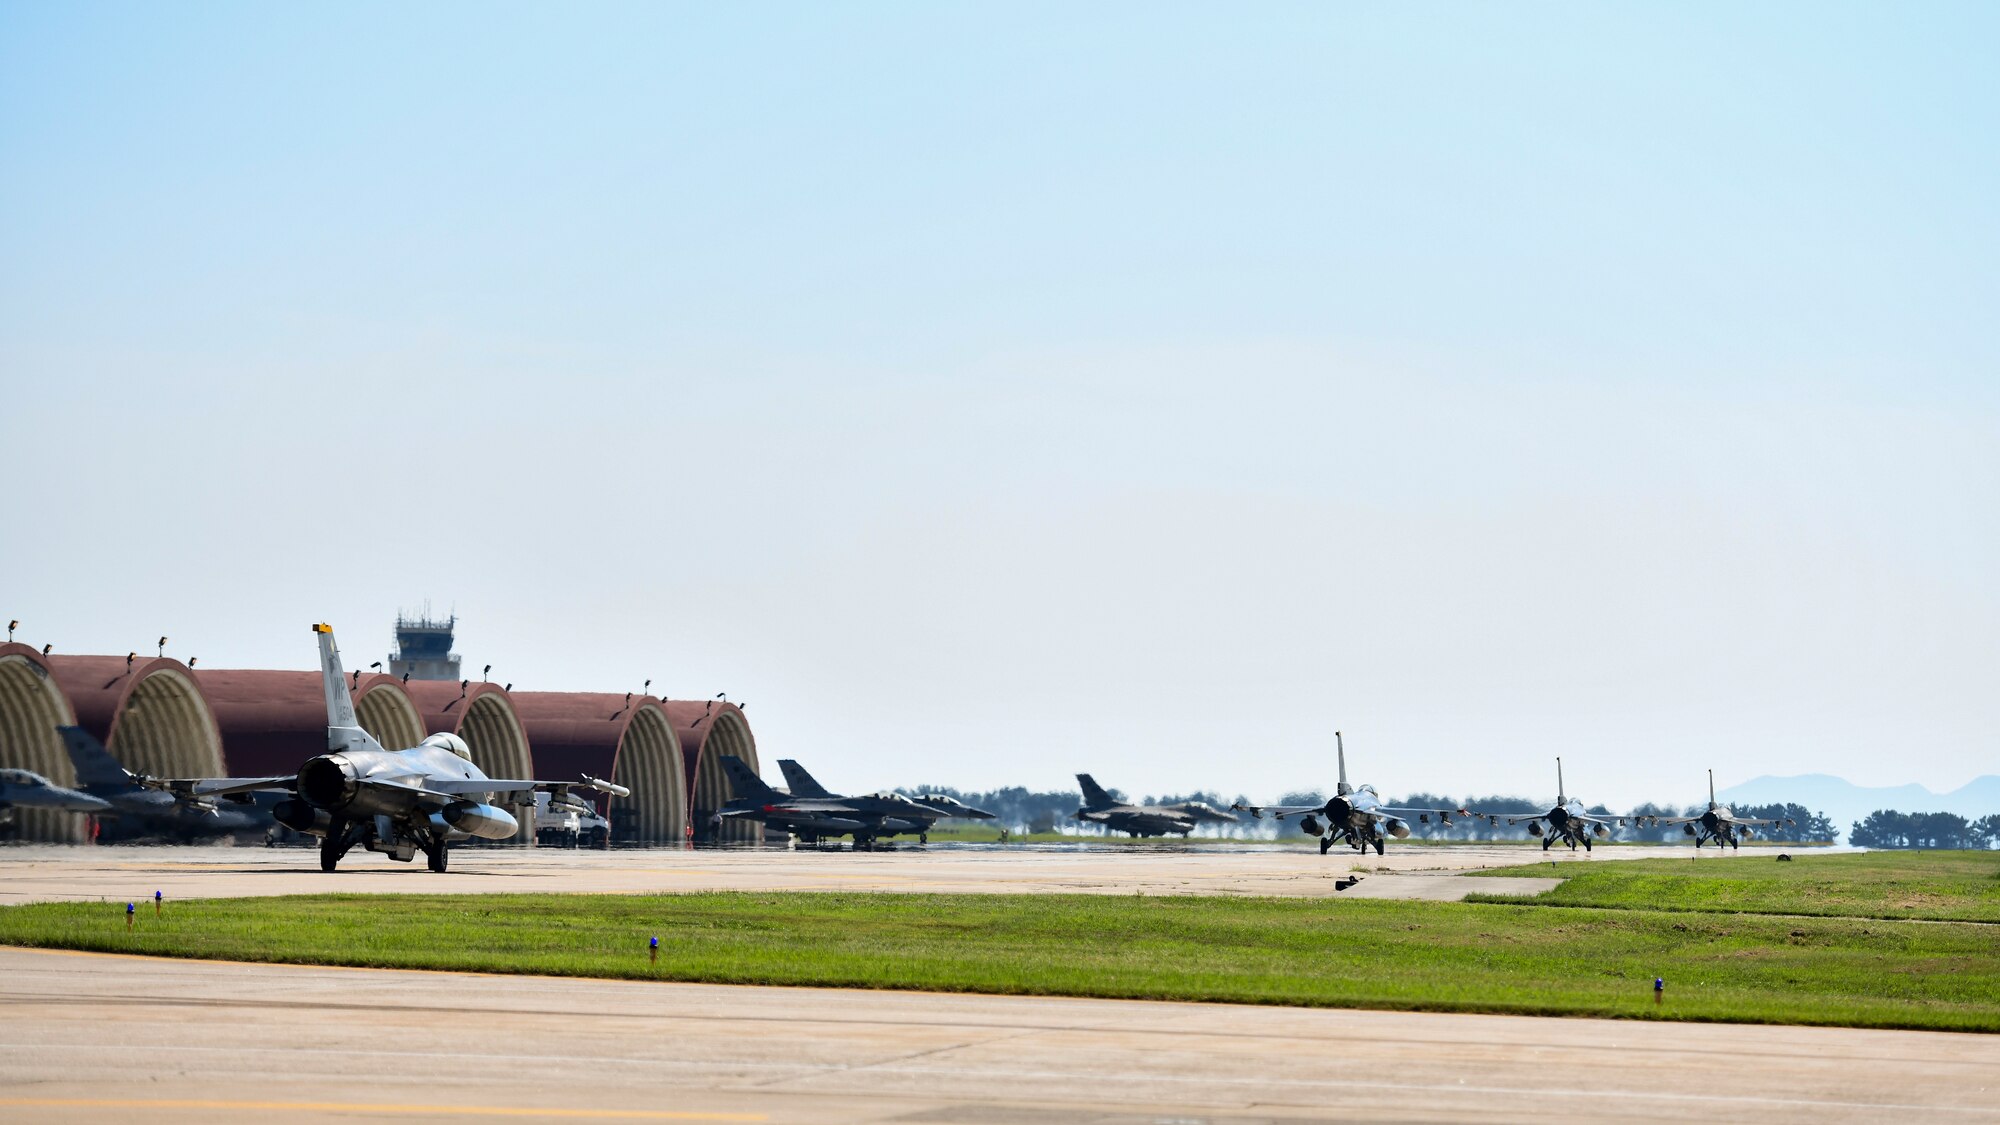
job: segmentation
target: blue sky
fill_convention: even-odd
[[[467,658],[524,687],[669,689],[747,699],[765,757],[798,756],[833,784],[1059,785],[1080,768],[1136,793],[1204,787],[1260,795],[1320,783],[1336,726],[1384,789],[1530,790],[1562,752],[1591,800],[1692,799],[1708,763],[1723,779],[1814,770],[1946,788],[1994,767],[2000,700],[2000,344],[1995,332],[2000,85],[1988,56],[2000,19],[1987,5],[1285,5],[141,6],[0,4],[0,381],[16,484],[1,501],[0,610],[64,651],[126,651],[165,632],[207,665],[307,665],[307,621],[333,620],[350,650],[382,648],[397,606],[457,606]]]

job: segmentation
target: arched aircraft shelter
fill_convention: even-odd
[[[51,673],[45,658],[32,646],[9,642],[0,645],[0,767],[30,770],[47,778],[51,783],[67,787],[75,784],[75,772],[55,728],[76,723],[69,699]],[[13,812],[16,830],[21,839],[58,842],[80,842],[88,836],[86,818],[78,814],[39,809],[18,809]]]
[[[670,701],[665,705],[681,743],[686,771],[692,782],[690,793],[690,817],[697,841],[754,842],[764,839],[762,823],[735,818],[716,824],[716,814],[734,795],[720,759],[724,756],[740,757],[753,772],[761,772],[753,735],[740,707],[725,701],[704,702]]]
[[[660,845],[684,842],[688,823],[685,776],[679,745],[661,701],[653,697],[606,693],[515,692],[510,696],[534,750],[535,767],[543,780],[574,780],[586,774],[609,780],[631,789],[630,797],[612,798],[609,811],[613,841]]]
[[[159,777],[214,776],[223,770],[221,739],[212,708],[194,673],[179,661],[167,658],[51,655],[48,659],[49,670],[69,699],[78,724],[97,737],[126,768],[134,772]]]

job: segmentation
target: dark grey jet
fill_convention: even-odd
[[[1443,824],[1451,824],[1451,816],[1472,817],[1468,810],[1393,808],[1383,804],[1374,786],[1365,784],[1356,789],[1348,783],[1341,732],[1336,732],[1338,779],[1336,795],[1319,806],[1231,806],[1260,818],[1267,812],[1279,820],[1297,814],[1303,832],[1318,837],[1321,855],[1326,854],[1334,843],[1344,841],[1359,852],[1372,845],[1378,854],[1383,854],[1387,835],[1400,839],[1410,836],[1409,817],[1426,824],[1431,816],[1438,816]]]
[[[777,762],[785,777],[790,795],[794,797],[839,800],[849,799],[829,791],[814,778],[796,760],[784,759]],[[957,818],[968,819],[995,819],[995,814],[971,806],[953,797],[942,794],[917,794],[909,799],[921,806],[927,806],[943,814],[937,819]]]
[[[869,850],[877,839],[913,834],[926,843],[929,829],[939,820],[962,815],[985,817],[992,815],[960,805],[964,812],[955,812],[894,793],[845,796],[830,793],[794,762],[781,762],[793,791],[785,792],[770,787],[738,757],[722,757],[735,797],[717,814],[718,818],[755,820],[786,831],[803,843],[815,844],[828,837],[852,836],[856,847]]]
[[[1706,842],[1715,844],[1719,848],[1726,845],[1733,849],[1740,847],[1740,840],[1752,838],[1754,827],[1796,824],[1794,820],[1762,819],[1737,817],[1732,810],[1716,802],[1712,768],[1708,771],[1710,795],[1707,810],[1695,817],[1647,817],[1648,824],[1682,825],[1686,835],[1693,838],[1697,850]]]
[[[99,813],[108,811],[111,807],[107,802],[77,790],[56,785],[40,774],[22,769],[0,768],[0,824],[12,828],[14,808],[61,810],[80,813]]]
[[[252,805],[229,802],[233,807],[224,808],[211,798],[182,798],[145,784],[146,778],[126,770],[95,737],[82,727],[68,726],[58,728],[75,769],[80,790],[109,803],[111,813],[125,832],[108,829],[108,835],[168,835],[184,838],[210,837],[268,825],[271,817]]]
[[[1095,782],[1090,774],[1076,774],[1085,802],[1074,814],[1074,819],[1103,825],[1110,830],[1125,832],[1136,838],[1177,834],[1185,838],[1200,823],[1237,823],[1237,818],[1198,801],[1162,806],[1140,806],[1121,803]]]
[[[1525,816],[1472,812],[1474,817],[1484,817],[1496,826],[1503,816],[1509,826],[1526,823],[1531,836],[1542,838],[1545,852],[1555,843],[1564,841],[1573,852],[1580,843],[1588,853],[1592,848],[1592,837],[1608,839],[1614,827],[1622,826],[1631,818],[1612,816],[1600,817],[1589,813],[1581,802],[1567,796],[1563,780],[1561,758],[1557,757],[1558,795],[1554,804],[1547,812]]]
[[[308,760],[295,775],[258,778],[148,779],[147,783],[187,799],[266,792],[287,794],[273,809],[277,821],[294,830],[321,838],[321,870],[331,872],[350,848],[357,845],[409,863],[421,849],[434,872],[446,871],[449,844],[471,838],[506,840],[516,833],[519,822],[507,806],[531,809],[532,793],[545,792],[564,802],[572,789],[590,788],[626,797],[626,788],[588,777],[572,782],[488,778],[472,761],[468,746],[455,734],[434,734],[408,749],[388,750],[360,726],[330,625],[316,624],[328,718],[328,753]]]

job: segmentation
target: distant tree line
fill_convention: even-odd
[[[1934,812],[1905,813],[1893,810],[1877,810],[1853,825],[1849,842],[1857,846],[1886,849],[1985,849],[2000,843],[2000,813],[1973,820],[1952,813]]]

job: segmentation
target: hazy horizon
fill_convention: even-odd
[[[1817,772],[1947,792],[2000,762],[2000,344],[1989,322],[2000,303],[2000,72],[1989,61],[2000,11],[1984,5],[1094,6],[107,6],[0,7],[0,385],[15,482],[1,501],[0,614],[61,653],[168,650],[209,667],[312,667],[311,621],[331,621],[353,666],[386,654],[397,608],[457,609],[465,664],[524,690],[639,690],[744,701],[765,762],[795,756],[834,787],[1064,785],[1080,770],[1130,793],[1330,788],[1335,729],[1345,732],[1352,777],[1388,792],[1542,793],[1561,754],[1573,794],[1595,804],[1699,800],[1707,783]]]

